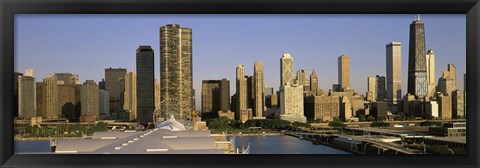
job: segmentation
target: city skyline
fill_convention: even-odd
[[[196,20],[222,20],[223,17],[207,15],[206,19],[199,16],[190,18],[186,15],[168,15],[169,18],[180,17],[179,21],[175,22],[183,26],[194,29],[193,38],[193,68],[194,74],[193,79],[196,95],[201,95],[201,80],[228,78],[228,80],[234,81],[235,77],[234,68],[238,64],[243,64],[245,67],[245,75],[253,75],[254,62],[259,61],[265,63],[265,86],[273,87],[277,92],[279,81],[279,69],[278,60],[283,53],[290,53],[294,60],[294,72],[300,69],[306,69],[310,74],[314,68],[318,74],[319,88],[326,90],[331,89],[331,85],[337,83],[337,63],[336,59],[341,55],[345,54],[350,56],[351,82],[351,87],[355,89],[361,94],[365,94],[367,87],[367,77],[376,75],[385,76],[385,45],[393,41],[398,41],[402,43],[402,90],[406,91],[407,84],[408,48],[408,25],[413,19],[413,15],[348,15],[346,18],[344,15],[303,15],[299,17],[286,16],[287,21],[302,23],[302,20],[314,20],[335,22],[339,20],[349,20],[349,16],[351,16],[367,23],[374,24],[376,19],[385,19],[390,17],[400,23],[391,23],[395,25],[375,25],[375,29],[367,30],[363,30],[363,24],[355,28],[362,30],[368,35],[375,34],[382,36],[377,33],[382,28],[396,25],[400,26],[391,29],[395,35],[384,37],[387,41],[379,40],[377,35],[371,39],[365,39],[353,37],[354,39],[341,38],[347,36],[352,37],[349,33],[354,33],[340,30],[334,34],[346,34],[335,39],[322,39],[317,37],[328,37],[325,32],[319,30],[311,36],[305,37],[304,36],[312,33],[308,28],[308,21],[303,21],[302,29],[307,29],[298,36],[307,42],[288,47],[288,44],[298,42],[295,33],[289,34],[285,34],[285,44],[276,47],[268,48],[269,45],[279,44],[273,41],[264,48],[257,48],[260,46],[249,47],[258,43],[253,40],[249,41],[245,41],[247,37],[238,37],[242,45],[238,46],[227,53],[222,53],[218,46],[210,43],[204,44],[202,42],[205,38],[203,34],[212,35],[208,31],[217,32],[212,29],[203,30],[206,28],[211,28],[216,26],[197,25]],[[35,58],[26,57],[25,55],[31,52],[37,53],[42,56],[47,52],[56,53],[52,49],[59,49],[55,45],[56,40],[63,39],[55,36],[49,43],[37,43],[43,38],[41,34],[39,39],[31,41],[25,35],[32,32],[29,28],[21,27],[36,21],[49,18],[47,16],[21,15],[19,18],[16,26],[15,47],[23,50],[16,50],[16,71],[21,73],[25,69],[35,69],[36,73],[35,75],[36,81],[41,81],[47,74],[62,73],[62,72],[79,74],[80,81],[91,80],[98,82],[104,77],[102,71],[109,67],[120,68],[126,68],[128,72],[135,68],[135,55],[129,54],[140,45],[151,45],[155,51],[154,55],[159,55],[158,45],[158,30],[164,23],[155,23],[156,26],[149,27],[148,29],[156,30],[156,33],[151,33],[146,37],[137,37],[151,42],[145,43],[137,43],[135,47],[129,48],[123,47],[110,51],[111,55],[106,56],[110,62],[106,62],[98,57],[94,59],[99,61],[88,60],[89,56],[85,55],[89,64],[87,70],[76,66],[86,66],[80,61],[73,61],[64,65],[58,64],[60,62],[79,59],[64,55],[65,51],[61,49],[63,56],[56,54],[49,55],[61,60],[57,61],[49,62],[45,66],[41,60],[39,65],[37,61],[27,61]],[[457,55],[465,55],[465,47],[463,50],[457,49],[465,46],[465,35],[450,39],[453,34],[465,34],[465,16],[463,15],[422,15],[422,19],[425,23],[426,48],[435,50],[436,69],[435,76],[441,76],[441,72],[447,70],[447,64],[452,63],[457,67],[457,76],[461,76],[465,71],[465,61],[460,62],[465,59],[455,59]],[[42,24],[34,28],[38,31],[44,31],[48,32],[53,30],[44,30],[51,26],[55,26],[57,22],[65,22],[62,19],[73,17],[73,20],[89,18],[91,16],[61,16],[57,15],[50,18],[57,21],[49,22],[49,26]],[[262,19],[279,24],[277,16],[267,15],[259,18],[249,17],[255,24],[253,25],[264,26],[256,33],[264,33],[267,26],[265,23],[258,23]],[[127,17],[119,20],[125,20],[137,18],[137,16],[122,15],[120,16],[113,16],[109,15],[92,21],[83,21],[82,23],[94,22],[102,19],[113,20],[110,22],[99,24],[120,24],[115,22],[115,17]],[[241,36],[250,33],[255,29],[245,24],[246,28],[232,33]],[[77,42],[69,41],[64,41],[65,50],[73,48],[79,51],[84,47],[89,46],[71,47]],[[267,34],[259,37],[261,43],[263,38],[271,38],[278,33],[287,32],[279,27],[278,32],[267,32]],[[452,22],[459,22],[464,24],[457,24],[451,23],[450,27],[438,27],[438,25],[443,16],[443,20],[448,20]],[[155,78],[159,80],[159,57],[155,56]],[[248,54],[244,54],[242,58],[235,57],[235,58],[228,57],[228,55],[237,55],[240,49],[246,50]],[[101,51],[110,47],[117,48],[116,45],[111,45],[106,45],[92,47],[101,47],[102,50],[92,50],[102,53]],[[245,23],[245,17],[236,15],[232,20],[240,20],[239,23]],[[225,46],[225,50],[231,47],[228,44],[235,44],[237,40],[230,39]],[[358,41],[376,39],[372,44],[358,43]],[[364,66],[367,65],[372,65],[371,59],[378,60],[380,66]],[[209,40],[214,41],[225,32],[219,32],[215,37],[209,37]],[[368,51],[357,50],[355,47],[350,46],[352,42],[358,46]],[[463,80],[458,79],[457,86],[463,89]],[[330,41],[338,45],[326,44],[330,48],[322,49],[326,43]],[[115,40],[119,43],[131,43],[123,41],[119,38],[110,40]],[[70,24],[56,27],[60,34],[64,31],[59,29]],[[441,34],[440,32],[453,30],[454,33],[446,34]],[[201,100],[197,98],[196,106],[198,110],[201,106],[198,104]],[[316,39],[325,43],[312,44]],[[113,62],[112,60],[116,54],[121,56]],[[449,44],[453,43],[459,45],[454,45],[444,46],[442,42]],[[230,86],[231,93],[235,93],[235,87]],[[121,63],[130,61],[131,67]],[[71,55],[81,54],[83,51],[79,53],[73,51]],[[96,55],[88,48],[83,49],[90,51],[91,55]],[[191,19],[192,24],[182,20],[182,16],[185,21]],[[98,38],[99,42],[107,39]],[[146,19],[154,19],[150,15]],[[341,26],[343,22],[336,24],[332,24]],[[448,37],[448,41],[440,40]],[[49,61],[49,57],[45,58],[41,58]],[[34,42],[36,45],[27,45]],[[25,24],[21,20],[27,20]],[[311,23],[319,27],[319,24]],[[98,25],[90,25],[95,28]],[[225,40],[223,37],[217,40]],[[42,45],[44,50],[40,51]],[[99,33],[104,29],[99,29]],[[229,62],[224,62],[225,58]],[[324,29],[328,30],[328,26]]]

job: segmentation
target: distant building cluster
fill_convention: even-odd
[[[201,89],[201,110],[199,114],[203,120],[224,117],[244,122],[254,119],[282,119],[294,122],[362,121],[371,118],[375,120],[392,120],[399,117],[408,118],[441,119],[464,119],[466,115],[465,91],[457,87],[457,70],[453,64],[449,64],[439,79],[435,79],[435,58],[434,49],[425,49],[425,32],[424,23],[417,15],[410,25],[408,63],[407,93],[402,92],[402,63],[401,42],[391,42],[386,45],[386,75],[374,74],[367,77],[367,91],[364,95],[358,94],[351,85],[351,58],[356,59],[348,55],[339,55],[338,60],[338,82],[326,90],[319,89],[319,77],[314,68],[311,73],[305,69],[298,69],[295,74],[293,55],[285,52],[280,59],[280,83],[278,91],[264,84],[264,63],[260,61],[253,62],[253,75],[245,75],[245,65],[236,65],[236,76],[233,82],[236,91],[231,96],[230,89],[230,80],[225,78],[202,80]],[[160,80],[154,80],[154,52],[151,46],[142,45],[137,48],[136,57],[136,68],[128,72],[126,68],[105,68],[105,79],[97,83],[88,79],[81,85],[78,74],[58,73],[45,77],[42,82],[37,82],[32,69],[26,70],[24,74],[15,72],[15,79],[16,117],[27,120],[32,117],[41,117],[49,119],[66,118],[73,121],[90,122],[102,119],[110,119],[124,121],[135,121],[144,125],[154,121],[153,113],[164,110],[164,102],[178,102],[177,106],[171,106],[168,110],[179,116],[175,118],[191,118],[195,108],[195,95],[193,87],[192,52],[192,29],[175,24],[171,24],[160,27]],[[466,74],[463,74],[465,84]]]

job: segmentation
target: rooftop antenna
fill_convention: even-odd
[[[417,16],[415,14],[414,16],[414,21],[416,21],[417,20]]]
[[[417,18],[419,22],[420,20],[420,14],[417,14]]]

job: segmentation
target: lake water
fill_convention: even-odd
[[[242,143],[246,148],[249,143],[251,144],[250,153],[253,154],[351,154],[348,152],[340,150],[330,147],[322,145],[316,145],[312,144],[312,142],[288,136],[240,136],[236,138],[236,147],[241,149]],[[15,141],[14,145],[14,149],[15,153],[51,153],[48,140],[30,140],[28,141]]]
[[[315,145],[311,142],[306,140],[301,140],[297,138],[289,136],[241,136],[236,138],[235,143],[237,148],[241,149],[242,143],[245,149],[250,142],[250,154],[351,154],[351,153],[341,150],[327,146],[321,145]]]

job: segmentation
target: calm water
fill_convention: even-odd
[[[326,146],[322,145],[316,145],[312,144],[312,142],[304,140],[300,140],[297,138],[289,136],[245,136],[241,137],[236,137],[236,147],[240,149],[243,143],[246,149],[249,142],[251,144],[250,151],[251,154],[351,154],[351,153],[340,150]]]
[[[300,140],[296,138],[288,136],[244,136],[242,137],[236,137],[236,144],[237,148],[241,148],[242,144],[246,147],[250,142],[251,146],[251,154],[349,154],[351,153],[322,145],[314,145],[309,141],[304,140]],[[15,153],[50,153],[49,140],[37,140],[33,141],[15,141],[14,149]]]
[[[50,142],[49,140],[30,140],[26,141],[15,141],[14,144],[14,152],[17,153],[51,153]]]

